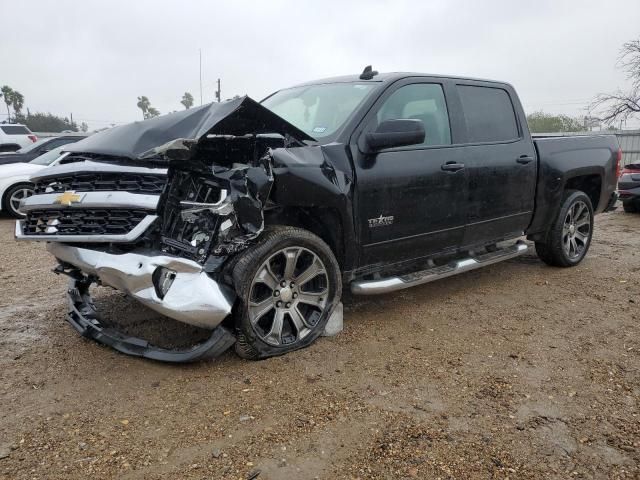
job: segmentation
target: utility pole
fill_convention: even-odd
[[[202,60],[201,49],[199,49],[199,68],[200,74],[199,72],[200,82],[200,102],[201,106],[203,104],[202,87]]]
[[[217,90],[215,94],[216,97],[219,104],[221,101],[221,86],[220,78],[218,78],[217,81]]]

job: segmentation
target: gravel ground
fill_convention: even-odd
[[[306,350],[260,362],[244,361],[229,353],[213,362],[176,366],[128,357],[82,338],[63,320],[65,280],[48,272],[55,264],[41,245],[12,241],[13,222],[0,218],[0,478],[246,479],[559,478],[640,478],[640,249],[640,216],[616,212],[598,216],[595,239],[587,259],[576,269],[554,269],[541,264],[533,254],[439,282],[380,297],[345,299],[345,331],[335,338],[322,338]],[[120,313],[130,309],[117,303]]]

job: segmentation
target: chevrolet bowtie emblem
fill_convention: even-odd
[[[66,206],[71,206],[72,203],[78,203],[82,200],[82,196],[75,193],[75,191],[66,191],[55,199],[54,203],[59,204]]]

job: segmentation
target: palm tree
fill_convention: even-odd
[[[184,109],[188,109],[192,107],[194,103],[194,99],[192,95],[188,92],[185,92],[180,103],[186,108]]]
[[[11,102],[16,116],[21,113],[21,110],[24,105],[24,97],[21,93],[16,90],[15,89],[12,93],[11,98]]]
[[[160,113],[156,108],[149,106],[148,109],[147,114],[147,118],[152,118],[160,115]]]
[[[9,86],[5,85],[0,90],[2,94],[3,97],[4,95],[4,102],[6,103],[7,107],[7,121],[10,122],[10,112],[9,108],[12,102],[12,97],[13,91]]]
[[[150,102],[148,98],[145,96],[141,96],[139,97],[138,98],[137,107],[141,109],[142,110],[143,118],[144,119],[148,118],[148,111],[150,106]]]

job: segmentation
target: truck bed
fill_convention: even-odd
[[[591,187],[586,193],[590,196],[595,213],[603,212],[610,205],[611,193],[615,191],[617,180],[617,163],[621,154],[617,139],[614,135],[600,135],[534,135],[532,139],[537,153],[539,165],[538,176],[538,190],[536,194],[536,212],[527,233],[531,235],[542,232],[549,225],[550,219],[555,213],[555,206],[559,205],[565,186],[571,186],[571,182],[582,181],[586,179],[592,182]]]

